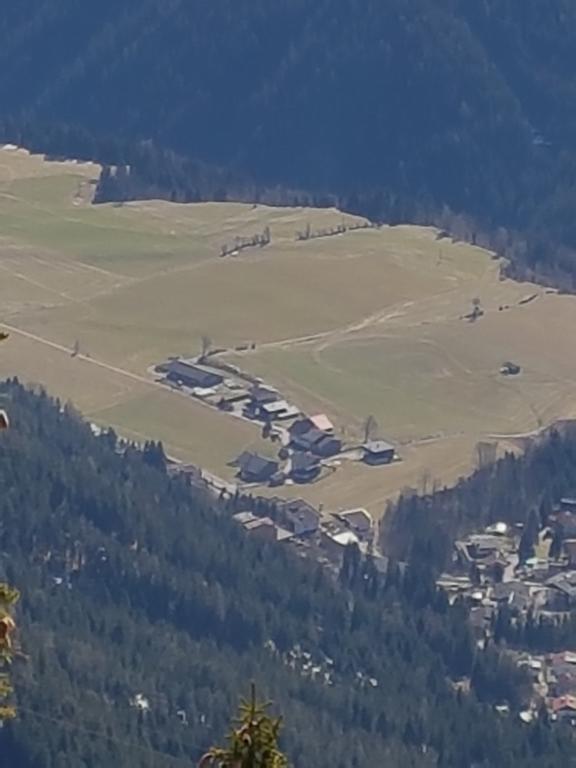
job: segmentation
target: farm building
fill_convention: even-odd
[[[309,419],[312,424],[315,428],[327,433],[334,433],[334,426],[328,417],[324,414],[318,414],[313,416]]]
[[[220,385],[223,381],[223,376],[207,368],[189,362],[178,360],[168,362],[165,367],[167,379],[172,382],[193,388],[210,389]]]
[[[308,453],[297,452],[292,457],[290,477],[296,482],[302,484],[311,482],[319,476],[321,469],[320,461],[318,457]]]
[[[265,417],[264,406],[269,406],[281,400],[279,393],[266,387],[256,386],[249,391],[249,400],[244,409],[245,416],[252,419],[261,417]]]
[[[219,403],[220,407],[224,408],[224,410],[226,406],[232,406],[235,404],[245,401],[249,399],[249,394],[247,390],[239,389],[232,390],[228,390],[224,392]]]
[[[263,405],[275,402],[281,399],[279,393],[266,387],[256,386],[250,391],[250,399],[254,406],[259,407],[263,406]]]
[[[373,526],[373,520],[368,511],[362,508],[348,510],[341,512],[336,515],[344,524],[360,538],[367,538],[371,535]]]
[[[262,483],[267,482],[278,472],[278,464],[276,461],[262,457],[257,454],[249,452],[243,452],[234,463],[238,468],[238,475],[244,482],[253,483]]]
[[[272,543],[287,541],[292,538],[293,534],[291,532],[279,527],[268,517],[258,518],[250,512],[242,512],[233,516],[233,519],[240,524],[249,535],[262,541]]]
[[[363,457],[363,461],[370,465],[383,465],[391,463],[394,459],[395,455],[395,449],[393,445],[383,440],[378,440],[376,441],[370,441],[364,444],[363,449],[364,453]]]
[[[333,434],[334,430],[334,426],[328,418],[323,413],[315,416],[303,418],[295,422],[290,428],[290,435],[293,437],[304,435],[313,429],[319,430],[327,434]]]
[[[318,456],[325,458],[338,454],[342,449],[342,443],[340,439],[315,428],[313,428],[304,434],[293,436],[291,444],[294,449],[299,451],[310,452]]]
[[[322,546],[330,559],[338,563],[342,561],[346,547],[353,545],[359,545],[359,539],[351,530],[339,531],[323,530],[322,535]]]
[[[281,505],[281,512],[285,519],[287,525],[293,532],[297,536],[302,536],[317,533],[320,523],[320,513],[311,505],[303,499],[289,500]]]
[[[273,521],[268,517],[260,518],[256,517],[255,519],[247,523],[243,526],[246,531],[252,535],[272,542],[276,540],[275,526]]]
[[[283,400],[278,400],[273,402],[263,404],[260,408],[260,413],[262,417],[270,421],[278,420],[278,421],[291,419],[298,416],[300,412],[298,408]]]

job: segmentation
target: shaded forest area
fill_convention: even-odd
[[[120,451],[113,432],[96,437],[74,412],[40,393],[32,394],[14,381],[1,386],[0,394],[10,408],[11,428],[0,438],[0,579],[19,585],[23,598],[16,614],[25,657],[13,666],[18,719],[0,730],[0,752],[4,764],[27,768],[153,768],[190,764],[225,733],[229,715],[251,679],[285,717],[282,746],[295,766],[336,767],[392,765],[396,768],[460,768],[463,764],[504,768],[557,768],[573,751],[573,735],[544,721],[529,726],[494,713],[495,700],[521,706],[527,681],[493,649],[478,652],[468,628],[465,605],[452,606],[436,591],[428,570],[415,564],[404,573],[394,564],[384,578],[354,547],[347,552],[339,579],[276,545],[257,545],[235,526],[227,510],[193,491],[182,478],[168,478],[160,445]],[[464,677],[472,679],[472,694],[457,693],[451,681]]]
[[[116,179],[107,170],[100,188],[100,199],[160,196],[180,200],[235,198],[281,203],[334,203],[377,220],[448,224],[457,236],[480,240],[513,259],[514,271],[573,289],[576,272],[576,89],[573,64],[576,45],[576,7],[571,0],[366,0],[252,0],[246,4],[227,0],[104,0],[89,4],[66,0],[23,0],[4,10],[0,24],[0,133],[5,139],[54,154],[90,158],[109,165],[131,166]]]
[[[576,425],[572,422],[566,422],[530,444],[521,456],[509,454],[496,463],[483,468],[451,489],[446,489],[424,496],[408,493],[401,496],[398,502],[390,505],[380,531],[381,548],[397,558],[406,558],[416,562],[425,562],[435,575],[453,569],[454,542],[469,533],[478,532],[495,523],[504,521],[510,529],[522,530],[518,550],[521,563],[534,556],[540,530],[548,529],[551,551],[561,552],[563,540],[569,538],[560,525],[553,523],[561,498],[572,497],[576,489]],[[576,646],[576,611],[572,608],[564,614],[553,615],[529,609],[525,615],[519,615],[505,603],[499,607],[491,627],[495,643],[538,653],[552,653]]]
[[[465,534],[477,531],[496,522],[531,527],[532,519],[537,523],[547,520],[562,497],[573,495],[576,490],[576,426],[569,421],[548,432],[546,436],[529,444],[522,455],[507,454],[504,458],[479,470],[453,488],[422,496],[411,493],[403,495],[398,502],[390,506],[381,529],[381,545],[397,558],[423,558],[437,574],[448,566],[452,554],[454,541]]]

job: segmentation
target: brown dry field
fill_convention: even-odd
[[[334,210],[309,210],[233,204],[179,205],[156,201],[94,207],[90,202],[99,168],[90,164],[50,163],[19,150],[0,149],[0,320],[12,333],[0,356],[0,374],[45,385],[50,392],[72,402],[92,421],[111,425],[128,437],[162,439],[172,455],[200,464],[213,473],[231,479],[228,462],[246,447],[269,451],[255,426],[228,416],[154,383],[147,368],[173,354],[197,354],[202,333],[210,336],[216,346],[228,348],[251,341],[255,352],[229,354],[232,361],[272,382],[305,411],[326,411],[352,443],[360,440],[363,420],[371,414],[377,419],[380,435],[397,443],[402,462],[378,470],[345,461],[335,474],[308,488],[285,488],[283,494],[304,496],[330,509],[364,505],[378,516],[389,498],[407,487],[422,489],[455,481],[474,468],[478,441],[497,443],[500,452],[515,445],[515,437],[535,433],[556,420],[576,416],[576,362],[567,330],[576,322],[576,299],[547,292],[540,287],[501,279],[499,262],[482,249],[438,239],[436,230],[417,227],[386,227],[296,243],[295,234],[309,223],[313,230],[356,219]],[[237,258],[218,259],[222,243],[271,228],[272,244],[268,248],[244,252]],[[478,297],[486,314],[473,324],[461,319]],[[522,375],[504,379],[498,369],[508,359],[522,365]],[[72,358],[71,350],[77,340],[82,355]]]

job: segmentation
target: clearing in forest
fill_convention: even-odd
[[[296,233],[361,223],[360,219],[335,211],[228,204],[181,205],[157,201],[93,206],[91,200],[99,168],[89,164],[49,162],[18,149],[0,150],[0,321],[13,332],[0,357],[0,373],[44,384],[52,393],[73,401],[87,417],[137,439],[162,439],[170,452],[230,480],[233,472],[227,463],[246,448],[270,452],[257,426],[225,414],[156,382],[149,369],[171,355],[198,355],[203,334],[209,337],[225,359],[276,386],[305,412],[325,412],[348,442],[359,443],[367,416],[376,419],[378,434],[396,444],[403,461],[378,469],[344,461],[339,470],[315,485],[282,489],[282,493],[304,496],[329,508],[364,505],[378,515],[388,498],[407,486],[429,488],[432,483],[452,482],[474,466],[478,442],[498,444],[500,451],[558,419],[576,414],[576,358],[571,354],[569,329],[576,323],[576,299],[501,278],[499,262],[485,250],[439,237],[437,230],[411,226],[360,229],[333,236],[298,241]],[[270,229],[271,244],[221,259],[222,246]],[[519,375],[505,377],[499,369],[509,360],[521,366]]]

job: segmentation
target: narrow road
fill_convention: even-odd
[[[191,396],[186,393],[171,389],[164,384],[139,375],[105,362],[79,353],[75,359],[91,364],[156,389],[191,400]],[[30,340],[44,345],[70,356],[71,352],[70,348],[37,335],[23,330],[4,322],[0,322],[0,327],[15,335],[21,336]],[[203,475],[210,484],[219,489],[223,488],[233,495],[237,486],[203,469]],[[214,408],[198,399],[193,399],[192,403],[200,405],[214,413],[219,414]],[[148,435],[149,439],[154,439],[154,436]]]
[[[77,354],[76,359],[80,360],[129,378],[140,383],[153,387],[160,388],[164,391],[170,391],[165,386],[160,383],[105,362],[82,354]],[[11,333],[22,336],[36,342],[44,345],[71,356],[72,352],[71,348],[65,346],[6,323],[0,321],[0,326],[4,328]]]

